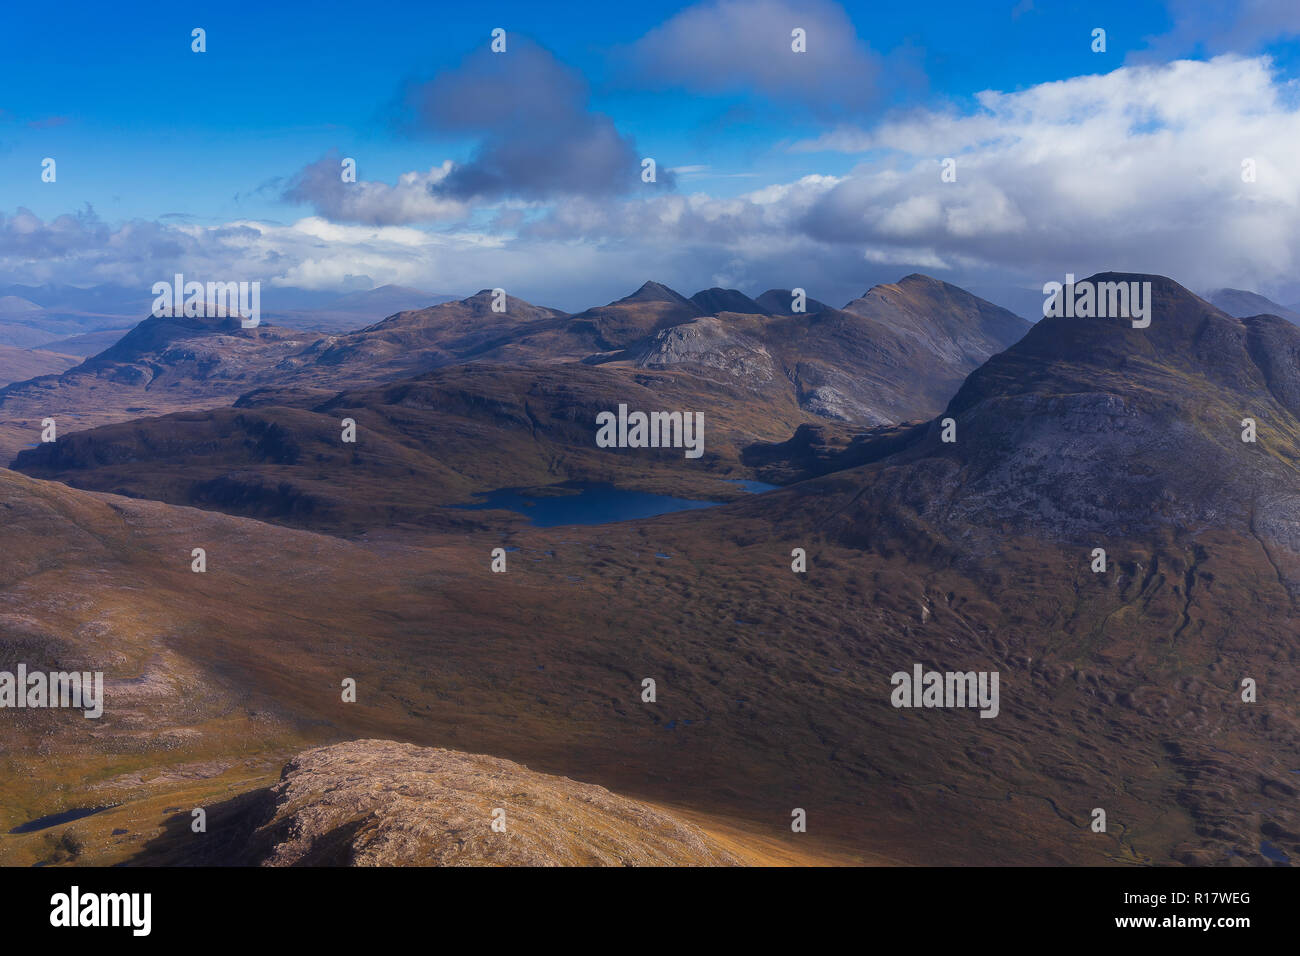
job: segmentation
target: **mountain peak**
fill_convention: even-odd
[[[769,314],[776,315],[793,315],[793,290],[787,289],[769,289],[753,300]],[[804,314],[815,314],[826,310],[830,307],[822,302],[806,296]]]
[[[912,273],[899,280],[898,285],[937,285],[941,286],[950,285],[942,280],[936,278],[922,273]]]
[[[1261,344],[1290,329],[1284,321],[1263,316],[1237,320],[1168,277],[1150,274],[1105,272],[1075,281],[1076,288],[1084,283],[1151,283],[1149,300],[1144,294],[1143,310],[1150,325],[1135,327],[1129,317],[1047,316],[1033,326],[1023,339],[973,373],[950,403],[948,413],[953,415],[995,395],[1002,397],[1031,393],[1062,394],[1108,390],[1125,393],[1139,384],[1155,393],[1168,393],[1171,375],[1185,382],[1212,382],[1217,389],[1244,395],[1265,393],[1274,388],[1300,393],[1300,380],[1283,389],[1283,382],[1296,379],[1294,372],[1285,375],[1271,367],[1261,372]],[[1205,396],[1184,395],[1188,408],[1205,405]],[[1288,342],[1281,351],[1288,354],[1297,345]]]
[[[1176,281],[1166,276],[1155,274],[1117,272],[1109,271],[1094,274],[1083,279],[1075,279],[1075,287],[1085,284],[1096,286],[1115,284],[1126,284],[1132,289],[1150,287],[1149,301],[1144,292],[1143,297],[1150,312],[1151,328],[1137,331],[1155,331],[1161,336],[1172,332],[1180,335],[1188,331],[1197,331],[1208,316],[1231,321],[1233,316],[1197,295]],[[1111,316],[1126,328],[1132,324],[1126,316]]]
[[[894,283],[881,283],[871,287],[857,302],[874,295],[886,295],[891,292],[900,292],[918,295],[934,294],[944,290],[952,290],[967,295],[973,295],[964,289],[923,273],[910,273]]]
[[[245,330],[239,316],[214,317],[156,316],[151,315],[140,322],[107,349],[90,359],[87,363],[126,362],[138,360],[141,356],[158,352],[174,341],[205,336],[255,334],[254,330]],[[270,326],[265,319],[256,328]]]
[[[617,301],[618,303],[649,302],[654,301],[681,304],[691,301],[666,285],[655,281],[646,281],[637,291]]]
[[[395,292],[428,295],[425,291],[411,287],[403,286],[396,284],[388,283],[366,291],[360,294],[367,295]]]
[[[892,284],[877,284],[859,298],[845,305],[843,310],[913,337],[950,360],[977,365],[1021,338],[1030,327],[1030,323],[1016,315],[961,288],[920,273],[913,273]]]
[[[486,288],[463,299],[454,299],[398,313],[348,335],[349,348],[368,336],[390,339],[389,345],[400,350],[428,346],[433,338],[465,334],[480,340],[492,327],[498,335],[501,330],[522,324],[557,317],[564,313],[506,294],[504,312],[492,308],[497,302],[496,289]]]
[[[767,310],[753,299],[737,290],[715,287],[695,293],[689,300],[708,314],[717,314],[723,312],[760,315],[767,314]]]
[[[496,289],[483,289],[478,292],[461,300],[457,300],[428,307],[431,309],[440,309],[444,307],[467,306],[477,312],[485,310],[490,311],[496,298]],[[535,305],[523,299],[506,293],[505,298],[506,314],[518,315],[533,318],[545,313],[553,313],[553,310]]]

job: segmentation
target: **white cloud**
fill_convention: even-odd
[[[284,194],[286,201],[311,204],[320,215],[339,221],[377,225],[419,222],[453,221],[463,219],[470,209],[465,202],[442,195],[434,189],[446,180],[454,169],[450,159],[425,171],[412,171],[401,174],[396,184],[362,180],[346,183],[342,179],[339,155],[331,154],[302,169],[292,180]]]
[[[1289,303],[1300,296],[1300,119],[1295,88],[1279,79],[1266,59],[1225,56],[1209,61],[1130,67],[1009,92],[987,91],[970,114],[918,110],[862,129],[840,128],[819,145],[864,152],[863,161],[846,176],[808,175],[729,197],[661,192],[631,201],[575,196],[560,203],[479,205],[470,218],[439,230],[310,216],[287,225],[243,221],[210,226],[130,222],[111,228],[89,211],[44,222],[24,209],[0,221],[0,277],[19,282],[151,282],[177,268],[324,289],[356,275],[438,291],[469,291],[500,285],[536,300],[576,309],[625,294],[649,277],[691,290],[726,275],[747,292],[800,285],[827,302],[846,301],[875,281],[896,279],[899,271],[921,268],[961,285],[1033,284],[1108,269],[1164,273],[1193,286],[1251,288]],[[957,182],[941,182],[941,158],[957,159]],[[1257,182],[1242,182],[1241,163],[1256,160]]]
[[[812,235],[828,243],[903,244],[943,259],[962,258],[1005,272],[1086,272],[1104,268],[1159,272],[1205,284],[1269,285],[1290,277],[1300,265],[1300,119],[1292,87],[1276,79],[1268,59],[1225,56],[1206,62],[1182,61],[1048,83],[1015,93],[985,92],[971,115],[919,111],[864,130],[842,128],[797,148],[872,152],[872,157],[819,199],[804,223]],[[957,182],[940,181],[942,158],[956,158]],[[1242,161],[1255,160],[1257,181],[1242,182]]]

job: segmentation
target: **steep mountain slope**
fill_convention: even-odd
[[[638,346],[633,357],[642,368],[677,368],[714,379],[744,380],[759,392],[786,391],[811,415],[874,426],[934,415],[976,365],[1020,338],[1030,324],[998,307],[929,277],[909,276],[895,286],[879,286],[841,310],[822,307],[790,315],[788,298],[784,309],[769,316],[743,316],[724,313],[674,325]]]
[[[924,460],[925,468],[907,479],[910,490],[898,501],[923,506],[922,516],[935,528],[1008,527],[1070,540],[1207,524],[1276,537],[1278,544],[1300,540],[1300,329],[1273,316],[1233,319],[1166,278],[1107,273],[1095,281],[1151,281],[1156,305],[1150,328],[1136,329],[1126,319],[1043,319],[1016,346],[996,356],[970,376],[943,413],[956,421],[958,441],[943,444],[937,424],[916,432],[914,445],[888,461],[881,474]],[[1243,442],[1243,418],[1256,421],[1258,441]]]
[[[921,274],[912,274],[893,284],[876,286],[859,298],[843,306],[845,311],[873,320],[914,338],[941,360],[968,371],[1021,338],[1031,325],[1007,310],[977,297],[957,287]]]

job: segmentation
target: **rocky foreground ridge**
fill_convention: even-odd
[[[616,795],[601,787],[536,772],[509,760],[382,740],[358,740],[306,751],[289,760],[278,785],[245,799],[237,817],[251,833],[246,843],[219,863],[275,866],[583,866],[736,865],[742,862],[699,828],[658,809]]]

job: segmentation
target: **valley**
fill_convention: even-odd
[[[568,780],[607,789],[620,814],[664,813],[697,862],[997,865],[1268,865],[1300,855],[1300,714],[1294,702],[1300,543],[1300,328],[1266,315],[1235,319],[1161,276],[1112,277],[1153,283],[1152,324],[1058,317],[1018,325],[962,292],[913,276],[839,309],[809,314],[740,313],[696,314],[705,307],[744,305],[721,289],[687,299],[652,286],[583,318],[518,307],[516,328],[475,327],[477,302],[402,314],[327,344],[277,330],[138,329],[157,367],[144,385],[121,370],[143,364],[137,339],[71,372],[0,391],[0,416],[31,414],[42,391],[72,406],[102,388],[102,411],[0,470],[6,541],[0,563],[0,666],[104,671],[106,707],[98,721],[56,710],[5,714],[0,860],[10,865],[223,862],[256,830],[262,860],[411,862],[392,840],[418,826],[398,810],[339,803],[318,858],[270,837],[296,811],[267,804],[284,768],[332,759],[314,748],[340,745],[367,762],[400,745],[442,749],[411,761],[512,761],[537,801],[570,801]],[[598,448],[597,416],[620,407],[700,411],[707,437],[699,460],[675,448]],[[892,707],[891,675],[913,669],[998,674],[998,711]],[[529,502],[602,488],[709,504],[637,519],[616,511],[608,523],[528,521]],[[532,845],[549,858],[600,853],[574,823]],[[417,852],[493,856],[486,831],[457,851],[422,829]],[[130,412],[157,382],[174,382],[179,409]],[[622,815],[617,841],[628,858],[679,850],[641,844]],[[9,832],[43,816],[110,807],[39,831]],[[212,363],[184,359],[198,340],[217,353]],[[1239,420],[1258,420],[1259,442],[1243,444]],[[194,808],[209,809],[207,833],[188,830]],[[941,442],[939,419],[955,419],[957,441]],[[808,833],[791,831],[792,810],[806,810]],[[207,571],[190,570],[193,548],[205,548]],[[356,443],[342,442],[342,419],[356,421]],[[1093,549],[1106,550],[1107,571],[1092,571]],[[356,703],[341,699],[342,681],[355,680]]]

